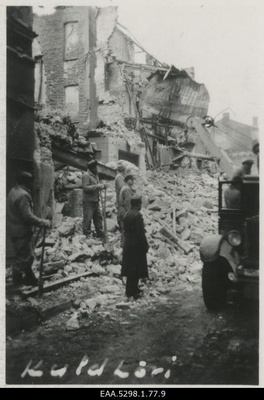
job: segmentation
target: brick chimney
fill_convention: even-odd
[[[258,117],[257,116],[253,116],[252,121],[252,125],[254,128],[258,128]]]

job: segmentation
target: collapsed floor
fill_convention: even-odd
[[[46,237],[44,264],[44,294],[38,298],[38,288],[23,287],[21,292],[7,291],[7,332],[11,333],[27,328],[25,320],[19,315],[26,314],[31,327],[33,321],[38,323],[49,319],[54,315],[67,311],[65,315],[65,329],[79,329],[82,318],[89,318],[93,312],[114,316],[117,310],[152,307],[154,302],[163,301],[169,292],[183,286],[190,287],[200,281],[202,265],[199,256],[199,245],[203,236],[217,232],[217,179],[206,174],[190,172],[187,176],[176,174],[173,169],[162,172],[148,171],[147,177],[142,177],[136,167],[131,165],[137,175],[136,190],[143,198],[142,214],[144,218],[146,233],[150,247],[148,252],[149,280],[140,283],[144,296],[136,301],[127,301],[125,294],[125,284],[120,277],[122,257],[122,250],[120,246],[120,232],[117,227],[116,216],[114,181],[108,182],[106,211],[109,243],[108,247],[96,239],[88,238],[82,234],[82,216],[72,217],[61,214],[67,203],[56,203],[53,227]],[[76,185],[73,191],[79,193],[80,171],[67,171],[70,182],[65,179],[66,184]],[[42,250],[40,233],[35,250],[35,261],[33,269],[38,276]],[[7,270],[7,283],[11,278],[11,269]]]

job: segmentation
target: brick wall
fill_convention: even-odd
[[[51,109],[68,110],[71,114],[73,107],[71,107],[71,97],[76,98],[76,92],[79,92],[79,103],[74,106],[79,109],[76,117],[76,111],[73,118],[75,122],[79,122],[80,127],[84,126],[94,128],[96,117],[96,103],[91,98],[91,90],[94,73],[94,66],[89,51],[95,44],[95,36],[93,37],[91,33],[90,14],[96,12],[90,7],[58,7],[54,14],[41,16],[34,15],[34,29],[37,34],[43,56],[46,76],[46,106]],[[75,87],[67,90],[70,87]]]

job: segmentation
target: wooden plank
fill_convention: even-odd
[[[83,277],[93,276],[97,276],[99,275],[92,272],[87,272],[85,273],[80,274],[73,276],[72,276],[55,281],[51,283],[49,283],[43,286],[43,293],[46,292],[56,289],[62,286],[75,281],[78,280]],[[22,290],[21,294],[26,297],[36,295],[38,293],[38,289],[37,287],[32,289],[23,291]]]
[[[180,241],[168,228],[164,227],[162,229],[161,227],[160,233],[181,249],[183,250],[185,254],[189,254],[189,253],[192,249],[187,243],[183,243],[183,241]]]
[[[42,321],[48,320],[49,319],[65,311],[71,307],[77,299],[86,300],[84,299],[94,298],[90,296],[93,294],[90,292],[84,295],[80,296],[77,297],[67,301],[66,302],[58,303],[49,308],[47,308],[41,311]]]

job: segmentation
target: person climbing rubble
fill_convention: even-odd
[[[145,233],[143,217],[140,212],[142,204],[141,197],[135,194],[134,194],[130,201],[131,208],[125,215],[123,223],[124,231],[124,243],[121,276],[127,277],[126,284],[126,295],[128,298],[132,297],[135,299],[139,298],[141,292],[138,286],[139,279],[144,279],[148,278],[148,272],[147,257],[146,257],[149,247]]]
[[[97,169],[97,160],[93,160],[88,162],[87,167],[87,172],[83,175],[82,179],[83,195],[83,234],[87,236],[91,235],[91,225],[92,220],[96,231],[97,238],[104,239],[103,224],[102,212],[100,208],[100,191],[106,188],[105,184],[99,182],[98,174]]]
[[[33,180],[33,176],[29,173],[24,171],[20,171],[17,176],[17,185],[8,193],[7,202],[7,227],[14,249],[14,259],[12,271],[13,273],[13,284],[18,285],[25,284],[35,286],[38,282],[32,270],[32,266],[34,259],[34,253],[32,245],[32,239],[34,228],[33,226],[50,228],[51,222],[47,219],[41,219],[33,214],[33,202],[31,194]]]
[[[119,198],[120,192],[122,188],[125,184],[125,175],[126,167],[121,160],[117,164],[116,168],[117,174],[115,178],[115,185],[116,199],[117,217],[117,222],[119,227],[120,227],[119,214]]]
[[[124,228],[123,223],[124,217],[127,211],[129,211],[131,207],[131,203],[130,202],[132,197],[135,193],[135,189],[133,187],[135,178],[133,174],[127,174],[124,179],[125,183],[123,187],[121,189],[119,196],[119,208],[118,217],[120,226],[121,234],[121,247],[123,247],[124,243]]]

